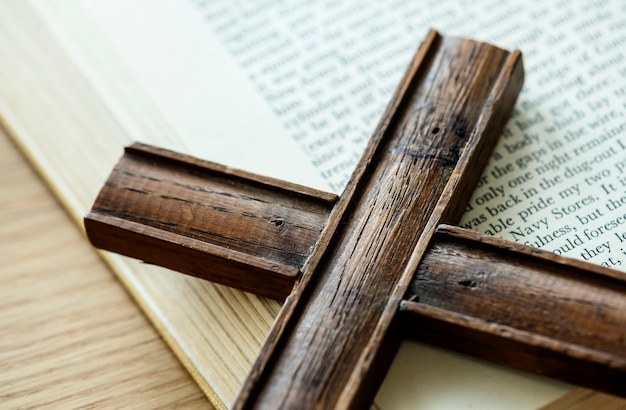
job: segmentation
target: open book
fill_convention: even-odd
[[[445,34],[467,36],[523,51],[527,80],[516,110],[467,208],[461,226],[619,269],[626,261],[626,4],[601,1],[493,1],[476,4],[446,0],[427,2],[396,1],[288,2],[245,2],[186,0],[119,0],[103,2],[82,0],[6,1],[0,5],[0,119],[47,179],[79,221],[126,144],[135,139],[254,172],[340,193],[405,67],[430,26]],[[227,406],[234,398],[280,306],[274,302],[111,255],[105,257],[215,405]],[[477,408],[534,408],[557,398],[574,388],[409,342],[404,344],[375,402],[379,408],[448,408],[471,405]]]

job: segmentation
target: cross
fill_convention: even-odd
[[[87,234],[95,246],[285,302],[261,352],[236,401],[234,408],[362,408],[372,401],[402,337],[410,337],[518,368],[615,394],[626,395],[626,276],[622,273],[452,226],[458,221],[496,141],[510,115],[523,82],[522,55],[472,40],[444,37],[432,30],[419,48],[341,196],[237,170],[141,144],[130,145],[108,179],[85,220]]]

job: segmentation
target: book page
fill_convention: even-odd
[[[414,2],[349,1],[326,3],[263,2],[263,6],[225,1],[199,1],[194,2],[207,21],[207,30],[218,37],[313,164],[335,192],[340,192],[415,48],[430,26],[451,34],[473,37],[523,52],[527,78],[519,103],[461,224],[466,227],[617,269],[626,263],[626,91],[626,4],[607,1],[494,1],[475,4],[448,1]]]
[[[624,235],[624,151],[625,74],[623,57],[626,12],[623,5],[604,1],[544,2],[491,1],[478,4],[448,1],[416,2],[264,2],[262,7],[243,2],[163,1],[165,10],[151,2],[84,2],[186,145],[187,152],[219,162],[340,193],[405,67],[429,27],[434,27],[448,35],[470,36],[508,48],[522,48],[528,80],[515,113],[467,209],[463,226],[594,262],[620,267]],[[514,396],[507,396],[507,388],[499,387],[496,394],[485,392],[481,397],[498,396],[494,409],[513,402],[528,409],[553,399],[570,387],[524,374],[510,383]],[[456,396],[464,406],[464,388],[480,394],[466,382],[455,381],[455,366],[441,365],[440,386],[421,393],[427,407],[445,397]],[[421,369],[401,367],[410,358],[435,354],[425,347],[420,354],[411,347],[403,348],[388,379],[397,381]],[[377,400],[378,405],[400,407],[396,393],[389,393],[385,384]],[[177,38],[157,34],[174,18]],[[529,380],[522,399],[513,391],[523,385],[521,379]],[[258,146],[270,147],[268,155],[255,155]],[[498,367],[485,380],[501,379]],[[150,40],[159,46],[147,51]],[[426,370],[426,379],[433,379],[431,370]],[[133,8],[120,12],[123,3]],[[212,106],[202,101],[214,97]],[[245,147],[251,155],[240,155]]]
[[[84,0],[81,5],[90,11],[112,41],[142,88],[156,105],[177,136],[164,147],[207,160],[261,174],[321,189],[328,190],[328,186],[320,175],[307,167],[309,163],[305,153],[301,151],[254,88],[240,85],[246,79],[240,69],[212,35],[206,32],[202,19],[188,3],[168,0],[153,2],[142,0],[114,0],[102,2]],[[141,135],[141,142],[156,143],[155,138],[148,135]],[[101,95],[108,93],[104,84],[100,90]],[[116,101],[110,100],[110,106],[117,106]],[[300,168],[299,172],[286,171]]]

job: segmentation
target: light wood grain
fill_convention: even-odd
[[[591,409],[598,410],[622,410],[626,409],[626,400],[611,395],[599,393],[585,389],[576,389],[569,393],[549,404],[541,408],[541,410],[587,410]]]
[[[4,134],[0,130],[0,400],[2,408],[84,408],[94,406],[102,408],[211,408],[205,397],[128,295],[86,242],[81,234]]]

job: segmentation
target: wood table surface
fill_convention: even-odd
[[[114,276],[106,267],[62,208],[4,133],[0,132],[0,409],[49,408],[170,408],[206,409],[211,407],[203,394]]]

